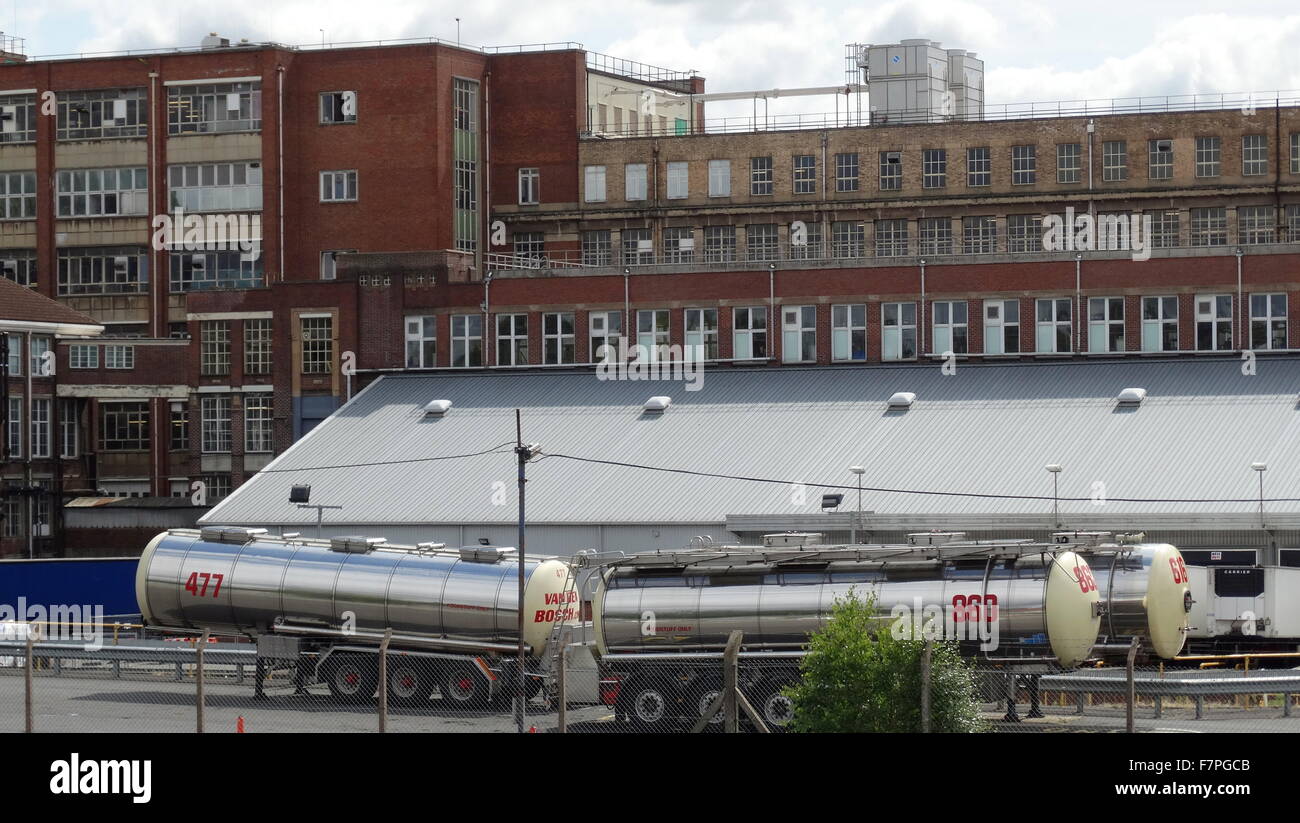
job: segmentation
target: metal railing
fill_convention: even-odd
[[[0,30],[0,52],[19,56],[23,55],[25,47],[25,39],[7,34]]]
[[[239,41],[223,46],[200,46],[162,47],[95,52],[74,52],[31,56],[30,60],[48,60],[98,58],[225,51],[239,49],[260,49],[269,48],[299,51],[315,51],[346,48],[361,48],[428,44],[449,46],[489,54],[517,53],[539,51],[583,50],[582,44],[570,41],[564,42],[507,45],[501,46],[478,46],[439,37],[419,37],[356,41],[328,41],[288,45],[271,41],[259,42]]]
[[[586,63],[588,69],[602,72],[648,83],[679,86],[682,91],[689,91],[689,79],[696,74],[695,70],[677,71],[596,52],[588,51]]]

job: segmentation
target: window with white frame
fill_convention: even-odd
[[[621,230],[620,238],[621,242],[623,265],[648,265],[653,263],[655,259],[652,232],[650,228],[638,229],[626,229]]]
[[[230,322],[221,320],[202,321],[200,327],[200,351],[201,375],[208,376],[227,375],[230,371]]]
[[[1012,183],[1016,185],[1036,184],[1036,145],[1016,145],[1011,147],[1012,169]]]
[[[866,304],[837,304],[831,306],[831,336],[832,360],[838,362],[861,361],[866,360],[867,334]]]
[[[1276,242],[1275,212],[1273,205],[1262,205],[1258,206],[1237,206],[1238,242],[1243,245],[1249,245],[1270,244]]]
[[[69,350],[69,364],[71,369],[98,369],[99,351],[99,345],[70,345]]]
[[[1178,298],[1174,296],[1143,296],[1142,301],[1142,350],[1146,352],[1177,351],[1179,346],[1178,312]]]
[[[1270,294],[1253,294],[1249,295],[1251,315],[1251,349],[1288,350],[1288,334],[1287,293],[1272,293]]]
[[[243,396],[243,408],[245,443],[245,451],[249,453],[263,453],[273,451],[273,396],[271,392],[246,392]]]
[[[78,398],[60,398],[59,403],[60,452],[61,458],[77,458],[80,453],[80,404]]]
[[[169,198],[172,209],[180,208],[188,212],[260,210],[263,206],[263,171],[260,161],[240,161],[238,162],[174,165],[168,167]],[[335,198],[325,196],[324,177],[322,177],[322,200]],[[353,197],[339,199],[355,199],[355,172],[350,172],[353,176]],[[322,174],[340,174],[333,172],[326,172]]]
[[[1072,316],[1072,301],[1068,298],[1041,298],[1036,300],[1035,337],[1037,353],[1069,353],[1073,351],[1072,340],[1073,331]]]
[[[604,202],[606,198],[606,167],[602,165],[586,165],[584,172],[584,202]]]
[[[663,230],[663,258],[666,263],[689,263],[694,261],[694,236],[692,227],[668,227]]]
[[[733,309],[733,359],[740,361],[766,359],[768,355],[767,348],[767,307],[738,307]]]
[[[800,245],[795,244],[792,239],[789,251],[791,259],[822,259],[825,255],[825,251],[822,233],[822,223],[816,219],[805,221],[804,243]]]
[[[685,348],[684,359],[690,361],[709,361],[719,359],[718,331],[719,327],[717,308],[689,308],[684,310]]]
[[[816,361],[816,306],[783,306],[781,310],[782,318],[782,363],[804,363]]]
[[[211,289],[256,288],[262,286],[264,281],[261,255],[239,251],[174,252],[168,256],[169,275],[169,288],[172,293],[178,293]]]
[[[1190,245],[1195,246],[1222,246],[1227,245],[1227,213],[1225,207],[1206,207],[1190,209]]]
[[[874,224],[875,240],[875,257],[893,257],[906,255],[909,251],[909,221],[904,218],[894,219],[876,220]]]
[[[1290,172],[1293,174],[1300,174],[1300,133],[1292,133],[1290,136]]]
[[[307,374],[331,374],[333,365],[333,316],[301,316],[300,321],[302,361],[302,373]]]
[[[885,151],[879,153],[879,187],[881,191],[900,190],[902,182],[902,156],[900,151]]]
[[[1021,253],[1043,251],[1043,242],[1042,219],[1041,215],[1017,214],[1007,215],[1007,241],[1008,251],[1012,253]]]
[[[575,314],[571,312],[554,312],[543,314],[543,363],[551,365],[576,363],[576,337]]]
[[[320,110],[320,123],[328,125],[353,123],[357,122],[357,92],[353,90],[323,92],[319,93]]]
[[[666,358],[666,349],[669,344],[670,311],[666,309],[637,310],[637,347],[636,360],[644,362],[657,362]]]
[[[684,161],[667,162],[666,175],[667,188],[666,193],[667,199],[684,199],[688,197],[689,191],[689,163]]]
[[[405,330],[406,368],[432,368],[436,366],[437,338],[436,334],[437,316],[425,315],[423,316],[406,316],[405,321]]]
[[[1102,147],[1102,178],[1104,182],[1119,182],[1127,179],[1127,141],[1119,141],[1104,141]]]
[[[1285,211],[1286,229],[1286,237],[1289,242],[1300,242],[1300,204],[1288,204]]]
[[[619,357],[619,339],[622,334],[622,313],[618,311],[595,311],[589,313],[588,320],[590,345],[589,350],[590,363],[598,363],[606,360],[613,362]]]
[[[518,173],[518,204],[523,205],[535,205],[540,203],[540,168],[519,168]]]
[[[1224,351],[1233,349],[1233,295],[1196,295],[1196,342],[1197,350],[1206,351]]]
[[[747,259],[753,261],[777,260],[779,256],[778,235],[778,229],[775,223],[767,224],[751,224],[746,226],[746,247]]]
[[[7,333],[7,377],[17,377],[23,375],[23,339],[21,335],[16,333]]]
[[[496,341],[497,355],[496,364],[509,366],[518,365],[527,365],[529,361],[528,340],[528,315],[524,313],[496,314]]]
[[[916,359],[917,355],[916,303],[912,302],[889,302],[882,304],[882,360],[891,361]]]
[[[230,474],[203,474],[200,479],[204,486],[207,503],[211,504],[228,497],[232,490],[232,482]]]
[[[1265,175],[1268,170],[1268,153],[1267,136],[1263,134],[1252,134],[1242,136],[1242,173],[1246,176]]]
[[[483,366],[483,319],[481,314],[452,315],[451,322],[452,348],[451,355],[451,366],[465,368]]]
[[[923,149],[923,188],[946,188],[946,149]]]
[[[836,258],[853,258],[863,256],[865,244],[865,225],[857,221],[837,221],[832,223],[832,256]]]
[[[516,262],[530,261],[535,264],[539,264],[546,260],[545,247],[545,232],[517,232],[512,235],[512,241]]]
[[[963,217],[963,254],[987,254],[996,252],[996,219],[992,216]]]
[[[358,174],[356,170],[332,170],[320,172],[320,202],[354,202],[358,200]]]
[[[984,353],[992,355],[1020,353],[1019,316],[1019,301],[1014,299],[1008,300],[987,300],[983,302],[984,320]]]
[[[859,157],[857,153],[837,153],[835,157],[836,169],[836,192],[854,192],[859,190]]]
[[[149,451],[150,445],[149,402],[101,402],[99,404],[99,447],[101,451]]]
[[[57,173],[57,217],[85,217],[143,215],[148,211],[147,170],[143,167],[97,169],[62,170]]]
[[[0,174],[0,220],[31,220],[36,218],[36,176],[34,172],[9,172]]]
[[[968,352],[968,305],[966,301],[935,301],[932,305],[933,318],[932,327],[932,353],[941,355],[950,352],[956,354],[964,354]]]
[[[207,394],[201,397],[201,448],[203,453],[225,453],[231,451],[231,401],[228,395]]]
[[[736,258],[736,231],[735,226],[706,226],[704,230],[704,249],[706,262],[733,262]]]
[[[272,334],[272,320],[269,318],[245,320],[243,324],[244,356],[244,374],[249,375],[271,374]]]
[[[55,365],[51,353],[51,337],[43,336],[34,336],[30,337],[29,356],[29,362],[30,374],[35,377],[52,376],[55,372]]]
[[[1125,312],[1124,299],[1120,297],[1089,297],[1088,302],[1088,351],[1092,353],[1115,352],[1125,352]]]
[[[1148,173],[1149,179],[1171,179],[1173,175],[1173,141],[1169,139],[1153,139],[1148,141]]]
[[[709,197],[729,197],[731,193],[731,177],[730,160],[709,160]]]
[[[105,345],[104,350],[105,367],[111,369],[122,369],[126,370],[133,369],[135,365],[135,347],[130,345]]]
[[[33,398],[31,402],[31,458],[49,458],[51,454],[51,398]]]
[[[202,84],[168,87],[168,133],[172,135],[255,131],[261,129],[261,81],[246,82]]]
[[[22,440],[23,422],[23,397],[16,395],[10,395],[8,399],[8,429],[6,435],[8,443],[8,456],[13,459],[21,459],[24,453]]]
[[[1144,216],[1149,216],[1152,221],[1148,241],[1152,248],[1170,248],[1178,246],[1180,229],[1180,212],[1175,209],[1159,209],[1146,211]]]
[[[751,157],[751,195],[771,195],[774,191],[774,170],[772,157]]]
[[[625,201],[639,201],[647,199],[647,163],[631,163],[625,165]]]
[[[920,255],[947,255],[953,252],[952,218],[946,217],[929,217],[921,218],[918,222],[920,245]]]
[[[1195,137],[1195,176],[1199,178],[1218,177],[1221,172],[1221,138],[1214,136]]]
[[[56,140],[94,140],[146,136],[149,111],[147,89],[143,87],[68,91],[57,92]]]
[[[812,194],[816,192],[817,177],[816,172],[816,159],[814,155],[794,155],[793,160],[793,194]]]
[[[989,147],[968,147],[967,152],[967,187],[982,187],[991,185],[991,152]]]
[[[0,250],[0,275],[15,282],[20,286],[35,287],[38,281],[36,258],[34,250]]]
[[[1081,181],[1081,148],[1079,143],[1063,143],[1057,145],[1057,181],[1062,184],[1077,183]]]
[[[588,266],[609,266],[612,262],[612,248],[611,231],[607,229],[583,231],[581,237],[581,246],[580,251],[582,263]]]

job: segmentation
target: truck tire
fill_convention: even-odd
[[[721,684],[710,683],[700,689],[696,694],[693,700],[693,705],[696,711],[695,722],[705,713],[715,699],[722,694]],[[721,728],[725,718],[725,713],[720,710],[712,716],[705,726],[705,730]]]
[[[397,661],[390,659],[388,665],[388,699],[390,704],[405,707],[428,707],[434,688],[434,669],[427,661],[416,658]]]
[[[377,661],[368,656],[352,654],[336,654],[330,656],[322,666],[322,677],[334,698],[343,702],[354,703],[366,702],[375,696],[378,684],[378,672]]]
[[[453,663],[444,668],[438,682],[441,699],[454,708],[470,711],[481,710],[488,708],[488,683],[482,675],[471,663]]]
[[[790,684],[780,683],[764,690],[761,695],[761,702],[755,708],[771,731],[776,732],[785,731],[793,717],[793,701],[781,693],[781,689]]]
[[[646,678],[633,682],[627,698],[627,716],[636,729],[646,731],[658,730],[666,726],[669,719],[676,714],[675,704],[670,693],[660,682],[659,678]]]

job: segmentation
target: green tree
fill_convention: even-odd
[[[853,591],[835,601],[827,626],[810,637],[809,652],[801,663],[802,681],[785,691],[795,704],[791,730],[801,732],[919,732],[921,728],[921,661],[925,642],[911,637],[896,638],[890,630],[891,621],[876,614],[874,594],[862,598]],[[935,732],[974,732],[983,730],[973,669],[961,655],[955,641],[933,641],[931,652],[931,730]]]

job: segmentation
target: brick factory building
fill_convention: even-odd
[[[993,358],[1187,357],[1205,351],[1293,352],[1300,337],[1290,320],[1300,255],[1300,102],[1293,97],[1247,104],[1170,100],[1136,107],[1021,109],[916,117],[851,114],[859,89],[846,83],[832,119],[711,121],[702,77],[587,53],[575,44],[492,50],[434,42],[313,49],[209,40],[199,50],[5,62],[0,68],[0,264],[6,276],[104,324],[106,341],[56,340],[57,397],[77,400],[78,449],[62,461],[89,467],[88,486],[116,495],[224,497],[380,372],[406,369],[589,368],[620,333],[658,357],[673,343],[717,367],[791,363],[842,364]],[[1150,217],[1147,250],[1043,250],[1043,218],[1069,210],[1078,215]],[[160,219],[235,215],[225,229],[238,244],[189,243],[178,226],[170,246],[154,242]],[[12,459],[3,471],[11,485],[23,472]],[[13,533],[0,550],[12,554],[24,535]],[[954,57],[975,76],[973,54]],[[66,550],[52,534],[48,554]]]

